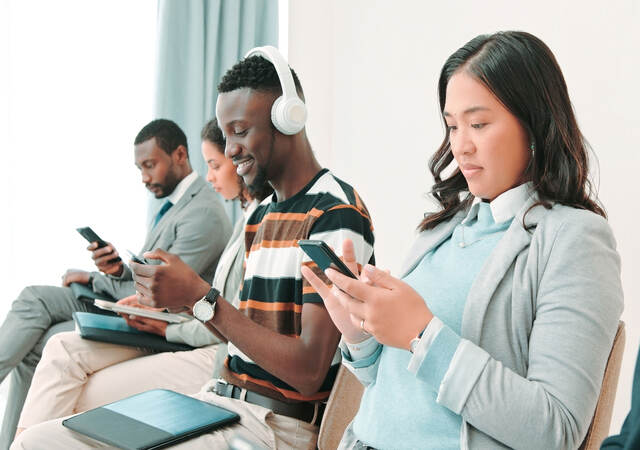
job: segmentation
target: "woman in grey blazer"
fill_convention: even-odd
[[[578,128],[561,70],[549,48],[537,38],[524,32],[505,32],[477,37],[448,57],[439,79],[439,102],[446,128],[445,139],[429,163],[435,182],[432,193],[442,209],[424,217],[400,279],[367,265],[356,281],[330,269],[326,273],[335,285],[329,290],[310,270],[302,271],[322,297],[342,337],[343,362],[366,387],[358,413],[345,432],[340,448],[470,448],[575,449],[582,443],[593,415],[607,361],[623,305],[619,259],[610,227],[588,181],[587,145]],[[354,249],[351,242],[345,242],[343,252],[348,263]]]

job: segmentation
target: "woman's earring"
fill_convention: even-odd
[[[534,142],[531,142],[530,145],[530,150],[533,158],[534,155],[535,157],[535,146]]]

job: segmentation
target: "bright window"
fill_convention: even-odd
[[[77,0],[43,1],[4,0],[0,6],[0,151],[2,174],[0,178],[1,197],[0,242],[0,319],[23,287],[32,284],[59,284],[61,276],[67,268],[73,267],[91,270],[93,266],[83,238],[75,231],[76,227],[89,225],[103,238],[114,243],[122,254],[128,248],[137,252],[142,247],[145,234],[147,195],[133,161],[133,141],[140,128],[152,119],[155,51],[156,0],[93,2]]]

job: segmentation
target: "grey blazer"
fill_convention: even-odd
[[[175,205],[171,207],[154,228],[149,231],[139,254],[159,248],[177,255],[197,272],[204,280],[211,282],[220,256],[231,234],[231,225],[217,193],[199,176]],[[125,264],[123,273],[119,278],[93,271],[93,290],[97,292],[106,292],[117,298],[123,298],[135,292],[131,269]]]
[[[549,210],[539,205],[526,214],[526,223],[536,227],[528,232],[522,226],[523,215],[535,201],[531,197],[514,219],[474,281],[464,308],[461,334],[462,342],[438,391],[437,402],[463,417],[461,448],[478,449],[513,448],[522,449],[576,449],[584,439],[596,405],[607,360],[623,307],[623,297],[620,275],[620,260],[611,230],[605,219],[591,212],[555,205]],[[413,270],[425,254],[449,237],[465,215],[460,213],[453,219],[419,235],[405,263],[403,276]],[[366,386],[376,380],[377,364],[361,369],[350,368]]]

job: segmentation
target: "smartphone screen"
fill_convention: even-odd
[[[323,271],[330,267],[340,272],[345,275],[355,279],[357,278],[342,261],[324,241],[314,240],[299,240],[298,245]]]

